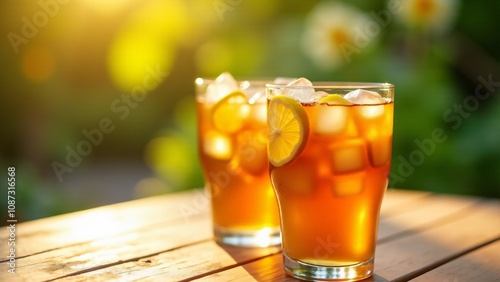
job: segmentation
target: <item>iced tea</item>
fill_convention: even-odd
[[[212,214],[215,236],[218,241],[232,245],[255,246],[280,245],[279,214],[277,204],[273,189],[270,183],[268,171],[267,146],[265,82],[248,81],[238,82],[235,89],[236,81],[232,81],[232,77],[226,78],[222,82],[198,79],[197,85],[198,146],[200,159],[203,169],[206,189],[210,192],[212,203]]]
[[[296,102],[303,110],[291,106],[292,111],[303,111],[304,115],[293,118],[308,124],[303,125],[305,135],[301,141],[306,143],[291,160],[283,164],[270,164],[270,176],[279,202],[285,267],[288,273],[298,278],[347,279],[361,279],[370,276],[373,270],[373,259],[375,251],[379,212],[388,181],[391,157],[393,118],[393,89],[391,85],[361,85],[351,86],[342,84],[338,89],[333,84],[328,87],[319,87],[312,92],[306,102]],[[381,94],[376,103],[369,101],[365,104],[354,103],[344,98],[346,93],[356,89],[366,87],[371,94]],[[286,89],[271,86],[268,93],[270,99],[275,95],[287,95]],[[274,115],[280,115],[280,107],[277,111],[268,111],[270,123],[275,119]],[[284,107],[294,101],[284,100]],[[291,96],[303,94],[291,93]]]

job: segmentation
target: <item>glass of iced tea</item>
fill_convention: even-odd
[[[226,244],[242,246],[262,246],[279,245],[281,241],[279,223],[279,213],[275,196],[270,181],[268,171],[267,146],[266,105],[265,81],[248,80],[242,81],[237,81],[228,73],[224,73],[215,79],[207,79],[199,78],[195,80],[196,92],[198,135],[198,150],[205,181],[205,187],[211,198],[211,204],[214,236],[217,241]]]
[[[340,83],[336,82],[312,83],[308,79],[301,78],[285,86],[267,84],[270,178],[278,200],[281,219],[282,243],[285,269],[288,275],[305,280],[358,280],[372,276],[380,207],[387,187],[391,161],[394,95],[394,86],[386,83]]]

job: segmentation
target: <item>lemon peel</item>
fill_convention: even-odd
[[[269,136],[268,149],[268,155],[270,163],[274,166],[278,167],[290,162],[296,158],[305,148],[309,134],[309,121],[306,111],[300,103],[291,97],[280,95],[276,95],[270,99],[268,107],[268,132]]]

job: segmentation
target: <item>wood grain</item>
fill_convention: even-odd
[[[226,268],[231,268],[273,254],[280,253],[280,247],[258,248],[242,248],[219,245],[211,240],[164,252],[154,256],[145,257],[141,259],[94,271],[75,276],[71,276],[57,281],[101,281],[102,277],[124,281],[150,281],[163,280],[179,281],[193,277],[197,275],[202,275]]]
[[[500,240],[478,249],[430,271],[414,279],[413,281],[421,282],[428,281],[446,281],[450,282],[473,281],[500,281],[500,266],[497,261],[500,259]]]
[[[408,232],[399,237],[395,237],[377,248],[375,263],[375,275],[367,281],[391,281],[402,277],[408,273],[418,271],[435,262],[446,258],[496,237],[500,235],[500,227],[497,219],[500,214],[500,204],[496,201],[478,201],[482,204],[476,204],[477,200],[460,197],[450,197],[444,196],[443,204],[428,208],[424,205],[412,208],[419,212],[403,212],[397,222],[409,222],[414,228],[412,232]],[[200,281],[253,281],[291,281],[291,278],[286,276],[283,270],[282,258],[279,254],[274,256],[265,258],[266,263],[260,261],[203,277]],[[428,217],[424,225],[419,228],[410,222],[423,220],[420,217]],[[443,222],[440,212],[447,218],[447,222]],[[458,208],[453,208],[453,203],[458,204]],[[448,213],[450,209],[456,212]],[[404,225],[399,228],[404,231]],[[400,281],[408,281],[407,278]],[[466,212],[462,210],[465,206]],[[397,227],[392,230],[399,230]]]
[[[191,217],[208,214],[209,204],[209,199],[202,190],[190,191],[148,198],[91,209],[18,224],[17,233],[18,240],[17,257],[23,257],[38,253],[113,236],[124,233],[128,233],[147,228],[156,228],[160,226],[173,225],[180,221],[190,222]],[[6,241],[8,234],[1,232],[0,237],[0,242]]]
[[[391,212],[384,212],[381,216],[379,231],[378,236],[379,244],[390,240],[396,237],[404,235],[415,231],[413,229],[424,228],[429,225],[439,225],[453,220],[453,217],[460,217],[470,212],[477,206],[481,204],[482,199],[472,199],[468,197],[433,194],[432,197],[424,197],[418,198],[411,202],[406,202],[397,209],[391,209]]]
[[[417,271],[437,261],[444,259],[462,251],[468,249],[499,237],[500,235],[500,222],[498,219],[500,215],[500,206],[497,202],[484,202],[465,213],[459,213],[460,216],[452,217],[445,223],[440,220],[440,224],[426,226],[414,230],[406,236],[395,239],[386,243],[377,246],[377,252],[375,261],[376,273],[387,279],[392,280],[411,272]],[[421,214],[422,217],[432,217],[437,215],[433,213],[431,214]]]
[[[209,197],[201,190],[186,192],[143,199],[19,224],[17,234],[18,252],[16,276],[7,273],[6,259],[0,260],[0,281],[188,281],[194,279],[198,281],[297,281],[284,273],[280,248],[242,248],[219,245],[213,241],[209,207]],[[499,253],[500,237],[500,201],[458,196],[390,189],[387,193],[383,203],[375,263],[375,275],[367,281],[438,281],[496,281],[500,267]],[[2,232],[0,239],[5,243],[6,235]]]

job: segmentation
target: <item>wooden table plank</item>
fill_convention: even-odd
[[[500,265],[498,261],[500,258],[500,240],[496,241],[458,258],[433,270],[415,278],[413,281],[420,282],[427,281],[431,282],[436,281],[447,281],[451,282],[466,281],[500,281]]]
[[[257,248],[243,248],[219,245],[211,240],[161,253],[135,261],[125,263],[67,278],[57,281],[101,281],[102,277],[109,279],[115,279],[121,281],[149,281],[164,280],[179,281],[226,268],[230,268],[262,258],[272,254],[280,253],[281,247]]]
[[[375,260],[375,275],[367,281],[389,281],[400,278],[406,274],[420,269],[442,259],[500,236],[500,228],[498,220],[500,213],[500,202],[496,201],[486,202],[468,209],[467,216],[461,210],[457,211],[460,216],[449,216],[449,222],[440,224],[429,224],[424,228],[415,230],[400,237],[396,237],[378,247]],[[285,275],[281,255],[264,258],[265,262],[258,261],[201,278],[198,281],[236,281],[240,279],[252,281],[295,281]],[[406,221],[410,222],[419,216],[437,216],[429,214],[406,213]],[[429,212],[436,210],[432,208]]]
[[[376,273],[387,279],[392,280],[403,276],[411,272],[416,272],[437,261],[451,257],[455,254],[482,244],[496,238],[500,237],[500,205],[498,201],[486,201],[472,209],[466,214],[461,213],[460,217],[450,217],[448,222],[415,230],[404,237],[397,238],[384,244],[378,245],[375,263]],[[436,216],[432,214],[423,214],[420,216]]]
[[[394,237],[401,236],[417,228],[421,229],[428,225],[437,225],[445,223],[449,221],[451,217],[460,217],[468,213],[482,203],[482,199],[459,196],[433,194],[432,197],[424,197],[418,198],[411,202],[405,202],[404,206],[400,206],[397,210],[393,209],[389,212],[381,212],[380,226],[378,235],[379,243],[389,240]]]
[[[407,209],[410,207],[418,206],[421,201],[433,196],[434,194],[430,192],[421,191],[401,190],[402,189],[389,188],[386,192],[382,203],[381,214],[383,216],[392,214],[396,214],[403,209]]]
[[[281,254],[277,254],[275,255],[269,256],[262,259],[239,267],[233,268],[223,272],[220,272],[194,280],[195,281],[212,281],[216,282],[237,281],[300,281],[286,275],[283,268],[283,258]]]
[[[303,281],[286,275],[283,266],[283,258],[281,254],[278,254],[266,257],[261,260],[249,263],[243,266],[227,270],[227,271],[217,273],[197,279],[193,280],[199,282],[210,282],[248,281],[260,281],[264,282],[269,281],[269,282],[282,281]],[[376,274],[369,278],[362,281],[365,282],[387,282],[390,281]]]
[[[27,222],[18,223],[16,231],[18,240],[17,256],[22,257],[46,251],[114,236],[124,233],[128,233],[145,228],[154,228],[173,224],[177,221],[189,221],[192,217],[208,213],[209,200],[201,189],[192,191],[183,192],[148,198],[91,209]],[[0,237],[0,242],[6,241],[8,234],[1,232]],[[61,236],[61,234],[71,234],[71,236]]]
[[[144,257],[149,256],[212,238],[211,225],[207,214],[202,214],[188,222],[183,221],[172,226],[159,226],[146,229],[141,232],[132,232],[116,236],[109,237],[40,253],[24,257],[17,260],[16,278],[26,281],[34,281],[47,280],[109,266],[119,263],[138,260]],[[0,267],[0,273],[7,271],[7,264],[3,263]],[[71,236],[71,234],[58,234],[57,237]],[[19,244],[23,244],[21,240]]]
[[[214,243],[201,242],[202,243],[177,249],[142,259],[141,260],[114,265],[95,271],[72,276],[64,279],[66,281],[82,281],[96,277],[102,276],[107,277],[113,277],[117,279],[143,279],[148,280],[147,277],[165,276],[170,277],[175,280],[185,279],[187,274],[196,275],[201,275],[210,273],[224,267],[235,266],[239,264],[278,252],[276,248],[267,249],[263,249],[259,251],[249,251],[247,248],[237,260],[229,260],[225,257],[228,253],[235,258],[235,250],[242,250],[238,248],[223,247],[223,249]],[[396,207],[403,203],[406,205],[418,199],[419,200],[428,193],[422,193],[407,191],[392,191],[388,193],[385,205],[391,207]],[[169,265],[182,265],[189,268],[190,272],[176,271],[162,265],[158,266],[151,264],[142,264],[141,261],[148,261],[169,261]],[[198,248],[202,248],[205,253],[213,255],[210,257],[198,257],[194,260],[190,260],[186,263],[185,256],[179,254],[188,254],[193,252]],[[214,259],[219,263],[213,263]]]
[[[192,278],[211,281],[297,281],[284,274],[282,256],[277,248],[252,249],[221,246],[213,242],[209,212],[209,199],[202,190],[150,198],[19,224],[17,237],[19,246],[23,248],[23,257],[17,259],[17,276],[6,275],[7,263],[0,264],[0,281],[41,281],[55,279],[59,281],[146,280],[175,281]],[[380,282],[408,277],[404,275],[417,275],[453,264],[453,257],[500,237],[500,200],[480,200],[476,198],[390,189],[387,193],[383,205],[376,259],[376,273],[370,281]],[[433,265],[443,259],[445,264]],[[487,260],[491,265],[495,266],[495,261]],[[101,215],[103,219],[91,222]],[[450,258],[451,262],[445,263]]]

